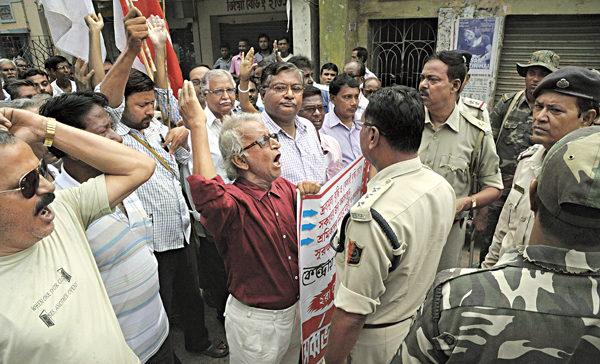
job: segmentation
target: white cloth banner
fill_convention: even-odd
[[[328,337],[330,324],[334,310],[335,266],[335,252],[331,247],[329,243],[343,217],[365,192],[368,174],[369,164],[362,156],[324,185],[318,195],[308,195],[303,199],[298,198],[298,210],[299,263],[301,276],[300,285],[300,302],[302,329],[302,364],[322,363]]]
[[[44,11],[55,47],[62,51],[71,55],[79,57],[86,61],[89,61],[89,29],[85,23],[84,16],[96,13],[91,0],[43,0]],[[101,34],[102,59],[104,60],[106,56],[106,50],[103,39]]]

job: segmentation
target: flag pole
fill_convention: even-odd
[[[168,105],[167,124],[170,132],[171,128],[171,121],[170,117],[171,109],[171,103],[169,98],[169,94],[170,86],[168,72],[168,58],[167,56],[168,50],[166,46],[165,53],[165,60],[164,64],[165,70],[165,75],[167,83],[167,87]],[[166,26],[166,13],[165,0],[162,0],[162,5],[163,15],[165,24]]]
[[[145,67],[147,73],[151,80],[155,80],[154,79],[153,69],[149,66],[148,61],[144,52],[144,49],[142,49],[139,54],[140,57]],[[130,10],[134,8],[134,6],[132,0],[128,0],[128,5]],[[146,43],[146,40],[143,40],[143,48],[148,49],[148,47]],[[150,59],[152,62],[152,57],[150,56],[149,49],[147,52]],[[152,64],[154,65],[153,61]]]

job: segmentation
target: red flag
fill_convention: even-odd
[[[158,0],[133,0],[134,6],[139,9],[142,14],[147,18],[151,15],[155,15],[165,20],[168,33],[167,44],[167,53],[168,75],[171,89],[176,97],[178,92],[183,85],[183,80],[177,57],[172,45],[169,29],[160,4]],[[118,48],[122,51],[120,44],[124,45],[125,37],[123,24],[122,20],[129,11],[128,0],[113,0],[115,19],[115,37]],[[148,39],[146,42],[153,55],[154,53],[152,43]],[[156,64],[156,67],[163,67],[165,66]],[[145,68],[139,69],[145,73]],[[120,5],[121,11],[119,15],[119,5]],[[138,54],[138,59],[141,61]],[[118,18],[120,21],[118,25]]]

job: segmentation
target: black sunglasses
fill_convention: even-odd
[[[264,135],[254,142],[244,148],[243,148],[242,152],[250,148],[255,145],[259,145],[261,147],[259,148],[264,148],[266,146],[270,146],[270,143],[271,139],[278,141],[278,135],[274,133],[269,135]]]
[[[19,183],[19,188],[5,191],[0,191],[0,194],[3,193],[20,191],[25,199],[29,199],[33,197],[39,187],[40,175],[47,179],[48,177],[48,171],[46,162],[42,158],[37,166],[32,170],[27,173],[20,178]]]

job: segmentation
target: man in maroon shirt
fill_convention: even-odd
[[[281,177],[280,146],[276,134],[269,134],[267,129],[260,121],[260,114],[242,114],[234,116],[224,121],[219,144],[228,178],[236,181],[232,184],[225,184],[220,176],[216,174],[209,147],[205,115],[198,102],[191,84],[186,81],[179,97],[181,114],[190,129],[194,156],[193,174],[188,179],[194,204],[202,216],[202,223],[214,236],[218,250],[224,261],[227,272],[230,295],[225,310],[225,325],[230,351],[230,363],[282,363],[297,364],[299,358],[301,345],[299,306],[299,275],[295,204],[296,188],[303,195],[307,193],[317,193],[321,186],[314,182],[301,182],[296,186]]]

